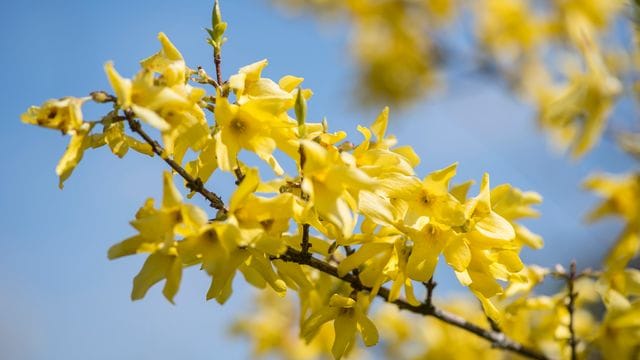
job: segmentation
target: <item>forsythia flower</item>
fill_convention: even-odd
[[[603,174],[590,176],[585,182],[583,187],[594,192],[605,199],[596,209],[592,210],[588,216],[588,220],[595,221],[607,216],[618,216],[625,222],[625,228],[605,259],[605,266],[611,270],[621,270],[637,255],[640,248],[640,207],[637,201],[640,196],[640,175],[635,173],[621,176]]]
[[[640,270],[626,267],[640,250],[640,174],[617,177],[597,174],[584,184],[605,199],[590,215],[590,221],[613,214],[625,222],[624,231],[606,258],[603,271],[550,269],[524,265],[519,255],[524,245],[537,250],[543,245],[542,238],[517,222],[539,214],[531,207],[541,202],[541,195],[503,184],[491,189],[488,174],[484,174],[477,196],[468,197],[472,180],[453,186],[457,162],[419,179],[415,170],[421,160],[410,146],[397,146],[397,138],[387,134],[389,108],[384,108],[370,127],[356,127],[364,139],[355,146],[344,131],[330,132],[325,118],[319,123],[307,122],[307,101],[313,93],[300,87],[304,79],[287,74],[277,82],[262,76],[267,60],[247,65],[225,81],[211,79],[203,69],[189,70],[181,53],[162,32],[158,35],[162,49],[140,63],[142,69],[131,79],[123,78],[109,62],[104,69],[116,97],[99,90],[86,98],[62,98],[29,108],[22,116],[22,122],[59,130],[72,138],[56,169],[61,187],[81,159],[85,149],[106,146],[121,158],[131,149],[148,155],[159,154],[184,180],[191,193],[201,193],[217,211],[213,219],[197,206],[185,203],[169,172],[164,173],[161,206],[148,198],[130,223],[138,233],[109,248],[109,260],[139,253],[149,254],[133,282],[132,300],[142,299],[153,285],[164,280],[163,295],[173,303],[185,267],[198,266],[212,278],[206,297],[223,304],[230,298],[235,275],[241,273],[246,282],[265,291],[257,302],[259,314],[239,321],[234,330],[255,340],[255,356],[271,354],[293,359],[352,356],[358,332],[368,347],[378,343],[378,330],[368,315],[371,303],[378,295],[387,301],[376,318],[387,340],[383,341],[388,358],[497,358],[495,346],[525,355],[538,352],[544,358],[592,357],[636,359],[640,345]],[[516,79],[524,92],[537,100],[541,125],[560,135],[578,157],[595,145],[622,86],[616,76],[626,64],[609,60],[596,42],[620,8],[621,0],[553,0],[544,9],[527,0],[482,0],[471,9],[478,11],[481,43],[498,71]],[[313,0],[313,6],[345,11],[355,20],[356,53],[362,65],[362,81],[374,87],[358,94],[386,94],[401,102],[409,101],[434,82],[435,62],[440,60],[437,43],[429,37],[455,13],[453,0],[380,1],[376,0]],[[441,256],[484,308],[459,298],[442,305],[432,298],[434,270]],[[556,73],[550,70],[546,54],[557,42],[578,51],[585,65],[582,72],[569,70],[567,84],[553,89]],[[217,168],[236,174],[236,186],[225,203],[203,185]],[[226,27],[216,0],[209,35],[217,66]],[[257,154],[279,176],[263,183],[257,170],[238,160],[242,150]],[[99,103],[112,103],[113,109],[98,121],[84,121],[81,106],[89,99]],[[537,295],[537,288],[550,274],[566,285],[555,294]],[[276,156],[278,149],[292,159],[298,174],[287,178]],[[160,131],[165,149],[142,130],[136,118]],[[460,329],[444,328],[446,322],[481,336],[461,341]],[[415,281],[427,286],[426,301],[418,300],[414,291]],[[401,309],[432,316],[416,320],[402,316]],[[205,89],[189,85],[189,80],[215,87],[215,93],[207,96]],[[144,139],[143,143],[126,134],[125,123]],[[597,317],[591,309],[595,303],[604,304],[604,314]],[[286,296],[288,290],[298,295],[296,308]],[[203,110],[213,112],[215,123],[210,127]],[[190,149],[189,160],[183,168],[183,159]],[[103,132],[91,133],[99,123]],[[472,325],[455,317],[462,314]]]
[[[636,300],[627,307],[623,309],[616,309],[607,311],[604,319],[597,336],[594,342],[601,352],[604,359],[630,359],[637,358],[640,345],[640,301]]]
[[[201,150],[210,136],[210,131],[203,110],[198,104],[205,94],[204,89],[193,87],[187,84],[187,75],[190,70],[186,66],[181,54],[162,32],[158,36],[162,46],[161,51],[141,62],[142,69],[132,80],[121,77],[114,68],[112,63],[106,63],[105,71],[118,99],[118,105],[126,110],[130,110],[138,117],[147,123],[161,131],[166,151],[180,163],[187,149],[191,148],[195,151]],[[154,76],[159,73],[159,77]]]
[[[343,276],[350,271],[366,263],[366,267],[359,274],[363,284],[372,288],[371,293],[372,297],[376,295],[382,284],[389,280],[393,280],[388,299],[390,301],[396,301],[400,296],[400,290],[404,287],[407,300],[409,303],[416,306],[420,304],[414,294],[412,281],[407,272],[407,264],[408,260],[412,254],[411,247],[406,246],[407,239],[397,235],[385,236],[379,233],[375,240],[364,244],[354,253],[341,262],[338,267],[338,275]]]
[[[83,118],[81,106],[88,98],[79,98],[67,97],[59,100],[48,100],[40,106],[31,106],[21,117],[22,122],[30,124],[58,130],[66,134],[81,127],[83,123]]]
[[[366,315],[367,302],[366,297],[358,296],[358,300],[337,294],[333,294],[330,299],[328,306],[321,309],[305,320],[301,328],[301,335],[308,343],[314,338],[324,323],[333,320],[334,324],[335,338],[332,348],[333,357],[338,360],[347,353],[354,344],[356,332],[360,332],[366,346],[374,346],[378,341],[378,332],[374,324]]]
[[[543,245],[543,239],[538,235],[532,232],[524,226],[516,223],[516,220],[528,217],[538,217],[539,213],[530,206],[542,203],[542,197],[538,193],[530,191],[523,191],[508,184],[502,184],[493,188],[490,193],[492,209],[499,215],[508,220],[514,229],[516,234],[516,242],[522,245],[526,245],[534,249],[540,249]]]
[[[102,134],[92,134],[90,138],[92,148],[108,145],[113,154],[121,158],[125,156],[130,148],[140,153],[145,154],[150,156],[154,156],[153,150],[149,144],[141,142],[126,134],[125,132],[124,123],[121,121],[104,124]]]
[[[490,50],[500,55],[505,54],[514,57],[529,52],[543,40],[545,35],[545,24],[533,10],[531,2],[527,0],[483,0],[476,3],[479,20],[477,33],[481,35],[480,41]]]
[[[572,148],[572,155],[576,157],[582,156],[596,144],[603,130],[616,98],[622,90],[622,86],[618,79],[612,75],[607,67],[594,39],[593,30],[583,17],[576,16],[568,19],[571,38],[577,45],[583,55],[586,66],[585,73],[569,73],[569,83],[558,89],[548,91],[540,96],[540,124],[554,132],[561,144],[570,144]]]
[[[301,186],[302,191],[309,196],[310,204],[313,204],[317,214],[340,229],[342,237],[347,238],[351,236],[356,224],[356,220],[352,212],[357,206],[357,197],[360,190],[367,189],[373,184],[371,179],[362,171],[346,162],[342,155],[347,156],[347,154],[341,154],[333,147],[324,148],[315,142],[305,140],[301,141],[306,159],[302,171],[304,177]]]
[[[84,123],[81,106],[89,98],[76,98],[69,97],[58,100],[51,100],[47,101],[40,107],[34,106],[30,107],[26,113],[22,114],[21,119],[24,123],[36,125],[59,130],[66,134],[70,135],[71,139],[65,152],[56,167],[56,173],[59,177],[59,186],[62,190],[64,182],[71,174],[82,158],[85,149],[91,145],[89,141],[88,135],[92,128],[92,124]]]
[[[237,167],[238,162],[237,157],[241,149],[246,149],[253,152],[270,165],[276,174],[281,175],[285,172],[273,155],[277,144],[271,133],[273,128],[288,126],[293,126],[292,122],[288,124],[281,121],[277,113],[272,112],[270,108],[266,107],[259,100],[252,100],[242,105],[230,104],[227,98],[219,96],[216,101],[215,118],[219,130],[215,136],[216,144],[215,148],[220,168],[226,171],[230,171]]]
[[[180,235],[187,237],[198,234],[207,221],[206,213],[196,206],[182,203],[182,198],[171,177],[171,173],[165,172],[163,179],[164,186],[162,202],[160,209],[155,209],[153,199],[148,199],[145,204],[138,212],[135,220],[130,223],[140,233],[111,247],[108,254],[109,259],[113,259],[142,252],[147,252],[151,253],[140,272],[135,278],[131,296],[134,301],[143,298],[150,287],[161,280],[167,279],[162,293],[171,303],[178,290],[183,267],[179,252],[179,248],[175,236]]]
[[[225,97],[217,96],[215,113],[216,123],[218,131],[215,136],[216,144],[216,152],[220,168],[226,171],[230,171],[237,167],[238,162],[237,157],[242,148],[253,152],[270,165],[277,175],[282,175],[284,171],[278,162],[272,154],[278,148],[297,160],[299,144],[297,130],[297,123],[287,115],[287,111],[293,108],[299,86],[303,79],[291,76],[285,76],[277,83],[270,79],[261,77],[262,71],[267,64],[266,59],[244,67],[239,70],[238,74],[232,75],[229,80],[229,87],[235,93],[236,102],[232,103]],[[313,94],[308,90],[301,90],[303,97],[308,98]]]

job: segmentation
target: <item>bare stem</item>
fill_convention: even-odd
[[[217,84],[222,85],[222,76],[221,63],[221,59],[220,50],[216,49],[214,49],[214,61],[216,73],[216,76]]]
[[[125,111],[125,116],[132,131],[140,135],[151,147],[154,153],[160,157],[175,171],[187,182],[187,187],[193,191],[199,193],[207,199],[210,203],[211,207],[226,212],[223,200],[216,194],[205,188],[202,182],[199,178],[194,178],[179,164],[169,157],[167,155],[165,151],[159,143],[151,138],[143,129],[139,121],[134,119],[134,114],[129,111]]]
[[[309,241],[309,235],[310,225],[306,223],[302,225],[302,231],[301,248],[303,256],[311,257],[309,250],[311,248],[311,244]],[[305,177],[304,176],[303,171],[306,160],[306,157],[303,145],[299,146],[300,163],[301,185]],[[304,200],[308,200],[308,195],[301,190],[301,195]]]
[[[311,249],[311,244],[309,240],[309,235],[310,225],[306,223],[302,225],[302,232],[301,247],[302,251],[301,253],[306,256],[311,257],[311,253],[309,251],[310,247]]]
[[[575,260],[571,262],[570,267],[569,273],[567,278],[568,296],[567,309],[569,313],[569,329],[570,337],[569,342],[571,350],[571,360],[577,360],[577,342],[574,325],[575,302],[577,294],[574,290],[574,285],[576,278],[576,264]]]
[[[432,303],[433,297],[433,291],[437,284],[433,279],[433,275],[427,282],[423,283],[425,285],[427,292],[426,297],[425,304],[430,307],[433,307],[433,301]]]

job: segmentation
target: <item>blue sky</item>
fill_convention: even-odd
[[[247,344],[227,337],[225,325],[250,306],[250,290],[239,281],[233,297],[225,307],[203,300],[209,280],[198,271],[187,271],[175,307],[164,300],[155,287],[144,300],[133,303],[129,300],[131,280],[143,262],[142,256],[109,262],[105,254],[110,245],[134,233],[127,223],[148,196],[160,196],[162,161],[131,154],[121,161],[105,149],[89,152],[61,192],[58,188],[54,168],[68,140],[55,132],[20,124],[19,116],[29,106],[57,96],[83,96],[94,90],[109,88],[102,69],[104,63],[112,59],[121,73],[131,77],[137,69],[139,60],[158,51],[157,32],[164,31],[182,52],[190,66],[204,65],[212,74],[210,47],[205,44],[203,27],[209,26],[210,1],[89,1],[71,0],[31,1],[4,1],[0,6],[1,79],[4,85],[0,99],[0,148],[3,159],[0,198],[0,359],[175,359],[244,358],[248,357]],[[546,248],[538,252],[525,251],[525,261],[547,265],[576,258],[580,264],[595,261],[620,229],[614,221],[586,227],[581,218],[596,199],[580,191],[578,183],[593,170],[621,172],[634,166],[608,141],[578,163],[552,150],[533,122],[534,112],[485,79],[459,77],[427,102],[403,112],[393,110],[389,132],[397,135],[401,143],[413,145],[423,161],[419,169],[421,175],[459,160],[459,179],[480,179],[484,171],[490,172],[493,185],[505,182],[540,192],[545,198],[540,219],[527,222],[531,229],[545,236]],[[230,27],[223,55],[223,70],[226,76],[245,65],[267,57],[271,62],[264,75],[277,79],[286,74],[302,76],[315,94],[309,106],[311,120],[327,116],[333,129],[342,128],[353,132],[357,123],[370,123],[379,109],[359,109],[351,100],[353,69],[348,61],[347,32],[343,26],[320,25],[309,17],[291,17],[262,0],[222,0],[224,16]],[[443,274],[439,291],[444,292],[456,288],[445,284],[455,279]],[[213,187],[223,193],[230,188],[229,181],[214,181]],[[88,108],[88,117],[99,115],[100,107]]]

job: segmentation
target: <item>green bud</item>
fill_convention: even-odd
[[[219,2],[218,0],[214,0],[214,5],[212,11],[212,28],[215,31],[217,25],[221,23],[222,23],[222,18],[220,9]]]
[[[299,126],[305,125],[307,111],[307,107],[306,100],[303,95],[302,93],[302,89],[298,87],[298,90],[295,104],[294,108],[297,121]]]
[[[225,31],[227,27],[227,23],[222,21],[222,17],[218,0],[215,0],[212,12],[212,17],[211,21],[212,25],[211,29],[205,28],[210,38],[206,41],[211,45],[218,51],[226,39],[223,36]]]

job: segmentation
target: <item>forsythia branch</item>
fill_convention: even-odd
[[[391,302],[401,309],[436,318],[446,323],[472,333],[491,342],[493,347],[517,353],[532,359],[544,360],[548,359],[546,356],[517,342],[510,339],[502,333],[486,329],[454,314],[448,312],[438,308],[429,303],[423,303],[417,306],[412,305],[403,300],[399,299]],[[177,163],[165,155],[164,150],[158,142],[154,140],[142,129],[141,125],[134,117],[132,113],[127,111],[125,115],[132,131],[140,135],[164,161],[186,181],[190,189],[197,192],[206,198],[215,209],[226,211],[222,199],[214,193],[205,188],[201,181],[192,177]],[[336,267],[309,255],[308,248],[300,251],[287,247],[287,251],[276,259],[306,265],[349,283],[353,289],[370,292],[372,289],[362,284],[358,276],[351,273],[340,276]],[[382,287],[376,295],[389,302],[390,290]],[[303,245],[306,237],[308,245],[308,224],[303,224]]]
[[[508,338],[504,334],[485,329],[454,314],[448,312],[426,303],[414,306],[403,300],[398,299],[392,302],[400,309],[407,310],[419,314],[436,318],[444,322],[474,334],[491,342],[493,347],[517,353],[528,358],[543,360],[548,359],[546,356],[538,352]],[[358,277],[350,273],[340,276],[336,267],[316,258],[304,256],[301,252],[289,247],[286,252],[277,259],[279,259],[309,266],[337,278],[349,283],[353,289],[361,291],[370,291],[371,289],[363,285],[360,281]],[[381,287],[377,295],[388,302],[390,292],[388,288]]]

